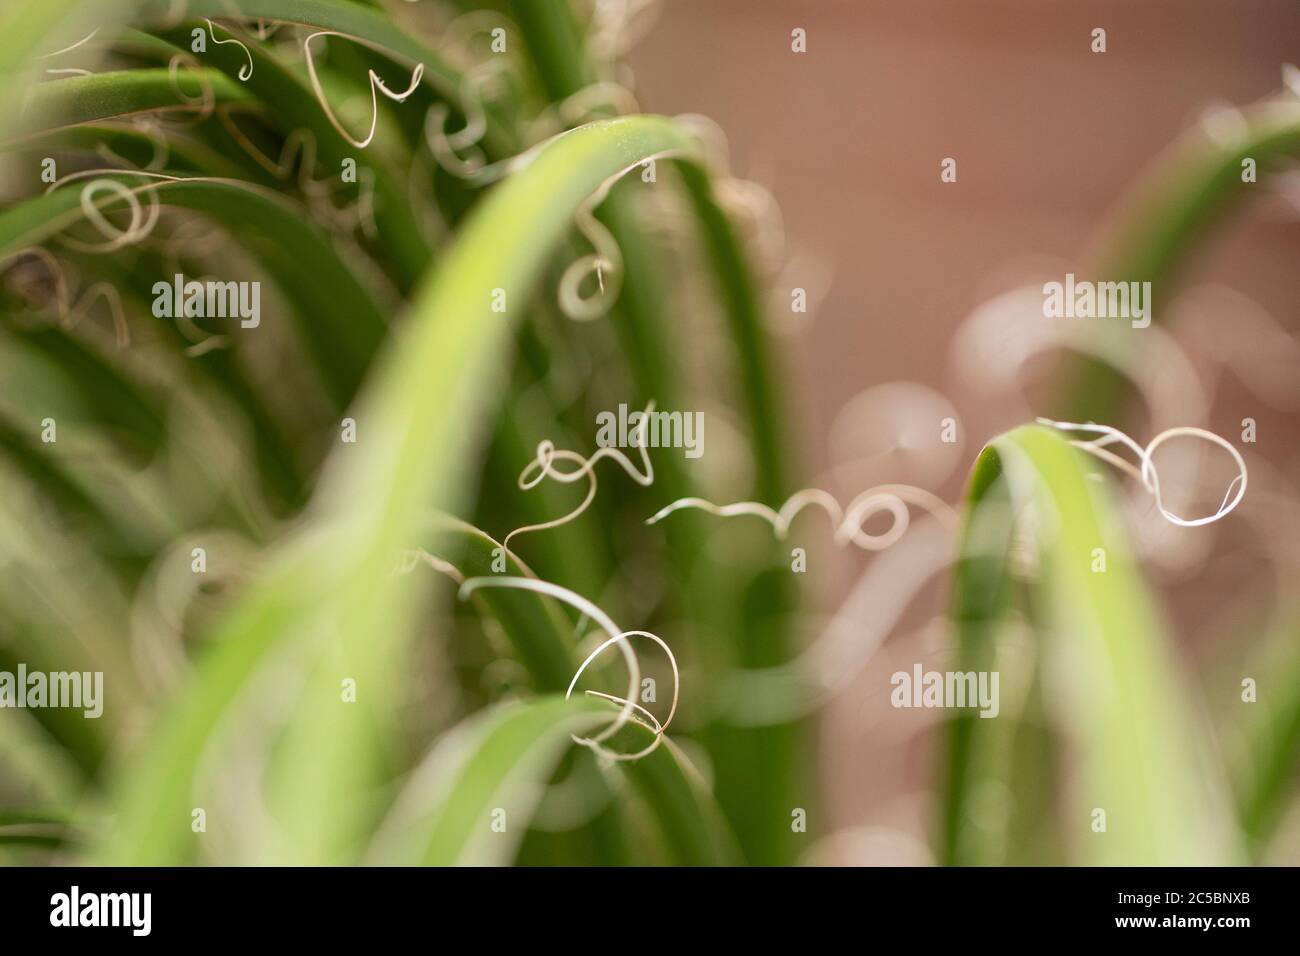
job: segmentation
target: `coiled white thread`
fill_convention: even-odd
[[[168,69],[169,84],[179,100],[187,106],[197,110],[197,115],[184,125],[194,126],[204,121],[213,113],[216,100],[215,91],[208,75],[195,58],[188,53],[178,53],[169,58]],[[198,97],[191,96],[182,89],[179,82],[179,70],[182,65],[193,71],[200,85],[200,92]]]
[[[341,136],[354,147],[364,149],[372,142],[377,129],[378,119],[378,94],[382,92],[385,97],[395,102],[405,102],[418,88],[424,75],[424,63],[419,63],[413,68],[409,85],[405,91],[397,93],[389,89],[374,69],[369,69],[368,74],[372,105],[372,117],[369,131],[364,139],[357,140],[344,128],[329,105],[317,72],[311,41],[318,37],[340,36],[349,39],[356,39],[335,31],[316,31],[302,40],[302,47],[311,85],[328,121]]]
[[[631,172],[645,167],[647,163],[662,159],[670,159],[683,155],[681,150],[664,151],[642,158],[607,177],[593,193],[580,205],[575,215],[575,226],[593,247],[594,252],[580,257],[569,265],[561,276],[557,292],[558,304],[565,315],[576,321],[590,321],[606,314],[618,295],[622,285],[623,261],[620,249],[612,234],[595,216],[595,210],[608,196],[614,185]],[[600,291],[586,298],[581,295],[581,283],[594,272]]]
[[[570,736],[575,743],[592,749],[611,760],[624,761],[640,759],[657,749],[675,715],[679,697],[680,675],[675,656],[666,642],[650,632],[636,630],[622,631],[605,612],[593,603],[572,591],[549,582],[533,578],[504,576],[470,578],[463,583],[459,591],[460,598],[465,599],[477,589],[485,587],[504,587],[531,591],[552,597],[578,610],[605,631],[608,637],[589,654],[578,667],[566,691],[565,698],[570,699],[582,674],[603,651],[617,643],[622,653],[628,670],[629,682],[626,696],[621,698],[601,692],[589,691],[584,693],[623,705],[608,727],[591,737]],[[661,722],[634,701],[640,682],[640,666],[628,637],[644,637],[658,644],[666,652],[673,674],[673,693],[668,716]],[[621,753],[604,746],[604,742],[633,720],[646,726],[654,735],[653,742],[633,753]],[[636,714],[645,714],[649,720],[638,718]]]
[[[149,140],[153,149],[153,153],[148,163],[143,167],[146,171],[157,172],[165,168],[170,154],[170,145],[166,137],[161,134],[157,118],[152,116],[138,116],[132,118],[131,124],[140,134]],[[105,162],[117,164],[126,169],[141,168],[118,153],[104,142],[96,144],[95,151]]]
[[[1099,437],[1087,441],[1073,440],[1071,444],[1118,467],[1139,480],[1152,495],[1159,512],[1170,522],[1181,527],[1199,527],[1219,520],[1235,509],[1244,496],[1247,486],[1247,467],[1241,455],[1231,443],[1217,434],[1197,427],[1185,426],[1168,429],[1157,434],[1144,448],[1126,434],[1110,426],[1087,423],[1060,422],[1045,418],[1037,418],[1038,423],[1063,431],[1079,431],[1096,433]],[[1182,436],[1202,438],[1227,450],[1238,467],[1239,473],[1229,484],[1219,508],[1214,514],[1193,519],[1187,519],[1168,511],[1163,502],[1158,472],[1152,459],[1155,449],[1170,439]],[[1137,455],[1140,467],[1107,450],[1106,446],[1116,443],[1122,444]]]
[[[79,198],[80,207],[85,218],[107,241],[101,244],[86,243],[66,236],[61,237],[64,243],[77,250],[90,253],[108,253],[138,242],[150,235],[161,214],[161,204],[155,194],[146,191],[149,206],[147,212],[137,196],[141,189],[134,189],[114,179],[94,178],[82,188]],[[98,195],[105,191],[114,193],[115,197],[126,204],[130,218],[128,227],[122,229],[111,223],[99,208]],[[149,175],[162,176],[138,170],[109,170],[87,170],[69,175],[47,189],[46,194],[73,181],[106,174]]]
[[[559,102],[546,106],[528,126],[526,139],[534,144],[515,156],[488,164],[481,145],[487,130],[486,102],[489,84],[508,71],[509,65],[497,57],[470,68],[463,74],[460,90],[460,106],[465,115],[465,126],[456,131],[447,131],[446,125],[452,111],[446,103],[434,103],[426,113],[424,131],[426,142],[433,157],[445,171],[476,186],[487,185],[520,168],[520,158],[529,156],[552,139],[572,130],[600,105],[613,105],[615,113],[636,112],[636,102],[631,93],[619,84],[601,82],[585,87]]]
[[[242,50],[247,60],[246,66],[241,67],[237,77],[242,81],[246,81],[251,77],[254,67],[253,59],[250,51],[246,45],[237,38],[233,36],[223,39],[216,38],[215,27],[210,19],[205,18],[213,43],[218,45],[235,44]]]
[[[587,510],[597,493],[597,481],[594,465],[603,458],[611,458],[638,484],[646,488],[653,484],[654,473],[647,449],[646,432],[655,403],[650,401],[635,431],[635,445],[639,450],[643,467],[641,471],[619,448],[603,446],[587,458],[571,450],[557,450],[553,442],[547,438],[538,444],[536,456],[520,473],[517,486],[522,490],[530,490],[548,478],[563,483],[573,483],[586,476],[589,483],[587,495],[576,508],[562,517],[541,523],[517,528],[506,535],[501,546],[508,551],[511,539],[521,534],[560,527],[574,520]],[[573,462],[578,466],[570,471],[560,471],[553,466],[557,460]]]
[[[445,128],[451,112],[447,103],[434,103],[425,115],[424,136],[432,154],[442,168],[453,175],[482,185],[499,178],[498,173],[505,171],[505,161],[488,166],[483,152],[479,145],[487,131],[487,120],[484,102],[484,90],[490,82],[507,69],[507,64],[493,58],[470,69],[463,75],[460,86],[461,108],[465,116],[465,126],[451,133]]]
[[[530,140],[536,140],[551,135],[560,130],[585,123],[590,115],[604,107],[610,107],[617,116],[641,111],[636,99],[629,89],[619,83],[608,81],[598,81],[580,89],[556,103],[548,104],[528,125]]]
[[[676,511],[687,509],[699,509],[723,518],[750,514],[770,523],[778,540],[784,540],[795,517],[808,506],[818,506],[832,519],[835,543],[841,546],[850,542],[865,551],[879,551],[890,547],[900,539],[911,523],[909,504],[922,508],[950,527],[956,524],[956,517],[949,505],[932,493],[910,485],[890,484],[867,489],[854,498],[846,508],[842,508],[836,498],[828,492],[818,488],[803,489],[790,496],[778,512],[759,502],[745,501],[719,506],[703,498],[688,497],[672,502],[646,520],[647,525],[654,524]],[[882,511],[888,511],[892,519],[890,527],[880,534],[867,533],[863,528],[866,521]]]
[[[637,42],[651,27],[659,9],[656,0],[596,0],[588,29],[588,44],[597,59],[607,63],[619,58]]]

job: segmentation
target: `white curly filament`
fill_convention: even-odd
[[[1038,417],[1038,423],[1064,431],[1092,432],[1099,437],[1089,440],[1073,440],[1071,444],[1118,467],[1139,480],[1152,495],[1159,512],[1170,522],[1181,527],[1199,527],[1219,520],[1234,510],[1243,498],[1247,487],[1248,474],[1246,465],[1240,453],[1230,442],[1213,432],[1190,426],[1171,428],[1157,434],[1144,448],[1129,436],[1113,427],[1091,423],[1060,422]],[[1158,473],[1152,457],[1158,447],[1170,439],[1183,436],[1201,438],[1227,450],[1237,466],[1238,474],[1229,484],[1218,510],[1213,514],[1193,519],[1184,518],[1168,510],[1164,505]],[[1139,461],[1139,468],[1105,447],[1116,443],[1121,444],[1133,451]]]
[[[656,403],[650,401],[635,431],[635,443],[639,450],[643,467],[641,471],[619,448],[603,446],[587,458],[576,452],[556,449],[552,441],[544,440],[538,444],[536,457],[523,469],[518,480],[520,490],[530,490],[548,478],[563,483],[573,483],[586,476],[589,483],[587,494],[576,508],[559,518],[545,522],[517,528],[507,534],[502,545],[508,550],[511,539],[521,534],[560,527],[574,520],[586,511],[597,494],[597,481],[594,465],[603,458],[609,458],[617,462],[637,484],[647,487],[654,483],[654,473],[647,449],[646,430]],[[574,462],[578,466],[571,471],[562,471],[554,467],[556,461]]]
[[[654,524],[675,512],[685,509],[697,509],[722,517],[750,515],[760,518],[772,525],[777,540],[784,540],[795,517],[807,507],[816,506],[826,512],[835,528],[834,539],[837,546],[850,542],[866,551],[878,551],[890,547],[905,533],[910,523],[909,504],[922,508],[951,527],[956,519],[951,507],[930,492],[909,485],[891,484],[868,489],[854,498],[847,508],[842,508],[834,496],[819,488],[803,489],[790,496],[778,512],[759,502],[748,501],[717,505],[703,498],[687,497],[672,502],[646,520],[647,525]],[[882,534],[870,534],[862,526],[868,519],[881,511],[888,511],[892,518],[891,526]]]
[[[340,135],[354,147],[364,149],[371,143],[377,130],[378,118],[378,94],[382,93],[385,97],[396,102],[403,102],[417,90],[424,75],[424,63],[417,63],[413,70],[408,88],[400,94],[390,90],[373,69],[367,70],[372,101],[372,116],[369,131],[363,139],[356,139],[342,125],[329,105],[317,72],[311,41],[318,37],[339,36],[349,38],[344,34],[333,31],[316,31],[302,40],[305,59],[311,85],[329,122]]]
[[[637,759],[653,751],[660,743],[675,714],[679,692],[679,671],[675,657],[665,641],[652,633],[643,631],[624,631],[597,605],[567,588],[540,579],[514,576],[471,577],[460,586],[459,595],[463,600],[479,588],[500,587],[532,591],[557,599],[582,613],[607,634],[607,638],[590,653],[579,666],[566,690],[566,699],[571,697],[582,674],[603,651],[613,645],[618,645],[627,667],[629,680],[626,695],[621,698],[599,692],[587,691],[589,695],[620,703],[621,709],[608,727],[592,737],[571,736],[575,743],[592,749],[611,760],[623,761]],[[619,753],[601,745],[644,710],[634,701],[641,681],[639,663],[628,637],[644,637],[657,643],[668,655],[674,678],[673,696],[668,717],[661,722],[651,716],[646,726],[654,733],[654,740],[640,751],[630,754]]]
[[[245,44],[237,38],[232,36],[225,39],[216,38],[214,25],[210,19],[205,18],[213,43],[219,45],[235,43],[242,51],[247,59],[247,64],[239,69],[238,77],[242,81],[246,81],[251,77],[254,67],[251,52]]]

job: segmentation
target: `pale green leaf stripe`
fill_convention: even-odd
[[[308,530],[290,541],[213,636],[214,651],[191,689],[159,723],[158,737],[123,783],[121,822],[104,856],[119,862],[161,862],[187,858],[195,848],[189,826],[191,786],[202,750],[218,721],[270,647],[290,628],[311,638],[301,651],[320,663],[282,747],[277,776],[278,810],[296,845],[287,855],[301,862],[337,860],[356,850],[368,794],[382,769],[383,749],[377,738],[389,713],[378,711],[363,718],[339,707],[339,676],[353,677],[360,687],[395,687],[410,634],[413,599],[411,576],[393,577],[393,560],[430,509],[459,510],[479,447],[487,411],[497,398],[489,382],[502,362],[511,327],[581,203],[609,176],[652,155],[674,149],[698,161],[700,144],[666,118],[644,116],[592,124],[557,139],[487,196],[416,301],[411,322],[394,334],[370,387],[354,413],[362,438],[331,456]],[[509,310],[502,315],[491,308],[496,288],[504,291]]]
[[[525,703],[508,703],[474,716],[445,736],[408,782],[391,816],[372,846],[366,862],[410,865],[503,865],[512,862],[544,788],[571,743],[571,735],[591,735],[607,725],[617,712],[615,704],[580,694],[569,700],[554,695]],[[669,740],[644,759],[619,765],[654,809],[674,863],[689,865],[715,865],[739,859],[733,839],[705,787]],[[649,728],[630,722],[617,737],[631,749],[641,749],[653,740]]]
[[[541,790],[572,743],[570,735],[590,735],[609,722],[617,712],[607,701],[582,695],[573,698],[547,697],[524,704],[509,704],[470,719],[469,723],[448,734],[431,756],[428,766],[450,765],[429,782],[434,793],[424,793],[419,770],[404,797],[424,811],[408,829],[389,851],[401,855],[385,862],[418,863],[437,866],[460,865],[503,865],[512,861],[539,799]],[[495,811],[503,811],[505,830],[493,829]]]
[[[1006,562],[971,550],[991,543],[970,531],[982,520],[1009,529],[993,538],[1010,541],[1010,522],[1031,512],[1035,574],[1031,597],[1040,624],[1041,662],[1072,772],[1061,810],[1065,837],[1080,862],[1105,865],[1209,865],[1240,862],[1239,840],[1232,827],[1227,789],[1204,752],[1205,735],[1190,704],[1182,695],[1176,661],[1132,558],[1106,485],[1088,477],[1103,468],[1052,430],[1031,425],[1006,434],[986,448],[976,468],[967,508],[967,550],[955,581],[955,618],[964,650],[986,638],[1005,602],[989,595],[988,561]],[[989,772],[969,755],[981,735],[998,731],[978,725],[997,723],[967,716],[951,752],[944,853],[950,863],[986,863],[968,850],[981,842],[969,833],[980,826],[972,802]],[[1093,808],[1106,811],[1106,832],[1092,832]],[[1093,572],[1096,548],[1105,549],[1106,571]],[[1004,480],[1010,503],[989,493]]]

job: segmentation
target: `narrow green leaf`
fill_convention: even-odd
[[[30,114],[19,109],[30,88],[26,73],[33,72],[39,60],[73,45],[102,26],[118,22],[136,10],[142,0],[7,0],[0,8],[0,82],[0,140],[21,133]]]
[[[199,112],[193,101],[210,88],[216,106],[251,106],[254,102],[241,85],[216,70],[180,70],[173,79],[167,69],[138,69],[70,76],[38,84],[33,88],[28,107],[29,114],[39,120],[41,130],[49,130],[152,112]]]
[[[729,825],[705,782],[673,742],[668,738],[652,753],[638,760],[624,762],[618,765],[653,810],[662,844],[668,848],[672,865],[705,866],[737,865],[743,858]]]
[[[1092,271],[1101,281],[1152,282],[1152,318],[1159,322],[1176,295],[1177,283],[1198,246],[1225,216],[1265,188],[1269,176],[1287,168],[1300,154],[1300,104],[1284,98],[1263,103],[1242,112],[1243,133],[1227,145],[1210,138],[1199,125],[1168,150],[1125,199],[1115,228],[1101,241]],[[1068,420],[1119,423],[1128,385],[1120,372],[1107,364],[1083,358],[1063,384],[1057,417]],[[1244,182],[1242,161],[1249,158],[1256,163],[1259,184]],[[1096,333],[1110,336],[1141,335],[1142,331],[1102,325]]]
[[[430,507],[454,511],[461,504],[482,421],[495,396],[484,384],[505,352],[511,320],[525,309],[531,290],[579,206],[608,176],[652,154],[675,149],[698,158],[698,143],[667,119],[639,117],[589,125],[554,141],[487,196],[416,301],[413,321],[398,331],[355,413],[361,439],[334,452],[313,507],[309,529],[289,541],[219,629],[195,686],[178,703],[134,772],[124,778],[121,822],[106,858],[139,862],[183,859],[194,846],[188,823],[190,787],[200,754],[217,721],[271,647],[291,633],[312,636],[302,651],[317,665],[278,756],[275,803],[294,845],[290,856],[297,861],[337,860],[356,846],[367,796],[387,760],[376,734],[393,717],[378,693],[370,696],[365,716],[339,707],[339,678],[354,678],[360,688],[394,687],[404,659],[415,603],[410,581],[392,574],[393,561]],[[494,312],[495,290],[503,291],[508,311]]]
[[[954,583],[953,615],[963,649],[963,666],[997,667],[989,636],[1006,608],[1008,555],[1013,521],[1021,521],[1021,538],[1036,568],[1030,593],[1038,626],[1041,660],[1060,737],[1072,749],[1066,761],[1074,767],[1059,824],[1076,859],[1093,864],[1156,865],[1222,864],[1239,861],[1240,851],[1229,818],[1226,788],[1206,756],[1195,709],[1183,698],[1175,659],[1124,539],[1123,531],[1105,485],[1088,477],[1097,468],[1055,431],[1035,426],[1017,429],[994,441],[980,456],[968,496],[963,555]],[[998,783],[997,768],[981,762],[980,742],[998,721],[967,714],[951,721],[948,780],[941,851],[947,863],[981,863],[980,817],[974,802]],[[1094,832],[1095,810],[1105,811],[1105,832]],[[1097,549],[1104,550],[1106,571],[1095,572]]]
[[[417,813],[401,825],[384,854],[385,862],[420,863],[427,865],[500,865],[510,862],[527,827],[542,788],[572,743],[569,735],[590,735],[606,724],[618,710],[605,701],[583,695],[568,700],[553,696],[524,704],[505,705],[473,717],[469,723],[447,734],[422,769],[417,769],[394,810],[402,815],[410,802]],[[380,847],[390,835],[380,834]]]
[[[685,164],[681,172],[735,348],[735,374],[741,384],[754,452],[757,496],[777,508],[788,491],[786,434],[775,389],[771,349],[750,262],[732,222],[717,200],[711,175],[703,164]],[[671,322],[665,290],[671,282],[644,236],[628,189],[642,185],[634,179],[610,193],[599,211],[624,256],[625,280],[613,316],[640,393],[670,408],[686,404],[674,371],[679,361],[663,328]],[[718,728],[708,734],[717,761],[729,764],[718,792],[753,863],[787,864],[793,860],[789,829],[777,824],[792,808],[792,767],[798,762],[800,728]],[[706,631],[744,636],[732,650],[732,665],[774,665],[786,662],[792,653],[786,622],[795,594],[783,581],[763,589],[761,623],[730,611],[757,589],[747,569],[730,569],[724,577],[700,558],[704,539],[700,522],[690,519],[666,528],[673,569],[686,603],[686,613]],[[577,93],[596,79],[584,47],[583,30],[569,3],[543,4],[514,0],[511,7],[526,36],[529,55],[548,97],[556,103]],[[694,494],[681,463],[670,458],[662,463],[654,489],[663,501]],[[735,599],[728,601],[719,596],[738,583]],[[755,559],[755,568],[765,565],[766,554]]]
[[[162,203],[198,211],[239,232],[245,244],[295,303],[300,335],[320,370],[323,381],[339,406],[350,401],[388,326],[381,306],[350,270],[328,237],[305,218],[301,209],[278,195],[246,183],[213,179],[164,181],[153,188]],[[73,184],[24,202],[0,213],[0,258],[41,243],[82,220],[81,191]],[[107,190],[96,197],[96,204],[102,211],[123,207],[122,199]],[[135,188],[141,182],[124,177],[120,181]],[[172,276],[159,276],[158,281],[171,282]]]
[[[570,736],[592,735],[607,725],[619,709],[606,700],[580,695],[568,700],[554,696],[522,704],[506,704],[479,715],[445,736],[421,768],[414,773],[373,850],[377,862],[403,863],[422,862],[427,865],[501,865],[511,861],[540,797],[541,790],[572,743]],[[670,741],[642,759],[617,764],[651,806],[674,862],[686,865],[715,865],[735,861],[737,852],[723,820],[702,782]],[[608,743],[613,750],[640,750],[653,739],[645,726],[631,722]]]
[[[1300,671],[1300,624],[1292,619],[1266,639],[1263,646],[1242,673],[1256,681],[1256,700],[1249,705],[1243,744],[1235,757],[1233,779],[1238,782],[1242,827],[1257,858],[1267,849],[1269,839],[1284,817],[1288,802],[1300,788]]]
[[[540,692],[565,691],[577,665],[573,652],[576,640],[566,619],[553,602],[536,592],[509,588],[485,588],[475,592],[471,600],[499,623]],[[531,571],[512,554],[501,551],[499,543],[478,529],[464,523],[449,519],[438,522],[432,537],[455,558],[454,562],[465,578],[497,574],[533,577]],[[506,569],[498,572],[494,565]]]

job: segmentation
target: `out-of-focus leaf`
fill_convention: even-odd
[[[498,865],[511,862],[545,785],[564,752],[572,745],[570,735],[591,735],[618,713],[609,702],[583,695],[568,700],[554,696],[523,704],[504,705],[471,718],[468,723],[448,733],[421,768],[417,768],[393,811],[397,816],[393,830],[379,836],[376,862],[436,865]]]
[[[245,183],[207,178],[160,182],[152,187],[161,202],[200,212],[239,232],[243,243],[283,288],[295,306],[301,336],[319,369],[324,383],[339,406],[352,398],[388,324],[380,305],[350,269],[326,235],[305,218],[301,209],[278,195]],[[71,184],[0,212],[0,258],[44,241],[84,219],[80,189]],[[100,211],[124,207],[122,199],[106,189],[94,197]],[[137,188],[141,181],[105,176]],[[172,276],[158,276],[158,281],[171,282]]]
[[[392,574],[394,560],[430,507],[457,510],[493,394],[493,371],[502,360],[511,325],[579,206],[608,176],[650,155],[673,149],[698,160],[698,142],[669,121],[654,116],[592,124],[552,142],[487,196],[416,301],[413,321],[399,331],[354,413],[359,439],[332,455],[305,531],[287,543],[219,629],[213,654],[143,757],[145,762],[126,777],[121,823],[105,855],[119,861],[163,861],[186,857],[193,845],[188,823],[189,793],[197,761],[216,722],[274,643],[297,634],[306,659],[317,662],[277,756],[275,805],[291,842],[287,855],[300,862],[346,859],[376,808],[369,803],[388,758],[381,743],[392,712],[381,689],[398,686],[416,599],[409,580]],[[356,705],[341,705],[338,688],[345,677],[364,689]]]
[[[968,491],[963,554],[954,582],[953,617],[958,630],[964,668],[995,669],[999,665],[990,641],[1009,600],[1010,548],[1034,567],[1030,597],[1039,634],[1040,658],[1055,726],[1069,753],[1064,762],[1072,767],[1059,822],[1076,859],[1095,864],[1160,865],[1221,864],[1240,860],[1224,782],[1204,754],[1197,713],[1183,697],[1172,649],[1163,636],[1160,620],[1126,547],[1123,531],[1105,484],[1090,479],[1090,461],[1055,432],[1033,425],[1017,429],[993,441],[980,456]],[[941,851],[947,863],[985,863],[978,801],[1000,785],[996,768],[980,761],[982,737],[1002,730],[986,726],[999,723],[968,712],[951,720]],[[1105,832],[1094,832],[1095,809],[1105,811]],[[1094,572],[1098,548],[1104,552],[1106,571]]]
[[[174,111],[197,112],[194,101],[210,90],[216,106],[251,106],[254,102],[241,85],[216,70],[178,71],[173,78],[166,69],[140,69],[71,76],[38,84],[33,89],[29,105],[32,115],[39,118],[39,129],[50,130],[144,113]]]
[[[1271,834],[1281,820],[1290,798],[1295,795],[1300,777],[1300,639],[1300,624],[1292,620],[1269,637],[1243,674],[1256,680],[1256,700],[1248,706],[1241,752],[1235,756],[1233,777],[1238,785],[1242,827],[1256,855],[1263,851]]]
[[[716,198],[714,178],[704,165],[688,164],[680,168],[711,275],[717,286],[735,353],[734,368],[749,419],[757,498],[778,507],[788,491],[786,433],[774,385],[774,364],[752,267],[734,225]],[[664,529],[672,554],[670,563],[684,599],[685,613],[707,632],[742,635],[730,654],[734,666],[780,665],[792,654],[787,622],[795,592],[782,581],[753,584],[755,569],[764,566],[767,555],[757,556],[752,567],[732,569],[723,576],[701,559],[703,528],[694,517]],[[667,289],[672,282],[644,234],[630,190],[644,186],[632,176],[605,199],[599,214],[622,252],[626,275],[613,315],[640,392],[671,408],[685,403],[675,369],[679,362],[671,338],[661,333],[669,321]],[[799,726],[751,728],[719,727],[708,735],[716,760],[728,762],[719,793],[753,863],[774,864],[793,862],[793,843],[789,829],[778,825],[800,801],[792,800],[793,769],[799,762]],[[510,8],[523,30],[534,69],[549,99],[557,103],[578,94],[598,78],[587,54],[582,26],[569,4],[543,4],[514,0]],[[658,470],[655,491],[665,501],[696,494],[680,462],[669,457]],[[732,610],[761,589],[761,623]]]
[[[1227,143],[1209,137],[1201,124],[1168,149],[1126,199],[1115,226],[1101,241],[1090,271],[1101,281],[1151,282],[1152,319],[1158,322],[1176,293],[1176,283],[1195,249],[1226,214],[1265,187],[1261,183],[1300,156],[1300,102],[1289,96],[1264,102],[1241,113],[1241,133]],[[1085,357],[1065,379],[1055,416],[1067,420],[1119,423],[1127,386],[1119,370]],[[1144,331],[1112,323],[1096,323],[1094,336],[1142,336]],[[1260,184],[1244,181],[1242,162],[1247,159],[1255,161]]]
[[[140,4],[141,0],[7,0],[0,8],[0,82],[0,137],[9,138],[25,129],[27,114],[19,109],[30,86],[23,74],[33,70],[38,62],[47,67],[58,64],[54,61],[41,59],[73,45],[102,26],[119,22],[131,14]]]
[[[618,711],[616,704],[581,694],[568,700],[554,696],[523,704],[508,704],[477,716],[447,735],[412,778],[394,809],[394,817],[377,842],[373,862],[422,863],[429,865],[500,865],[511,861],[546,783],[565,750],[572,745],[570,735],[592,735],[608,724]],[[712,799],[675,747],[667,741],[643,759],[618,764],[656,812],[661,836],[675,863],[710,866],[736,860],[734,844]],[[653,739],[650,730],[637,722],[626,725],[608,744],[613,750],[640,750]]]

